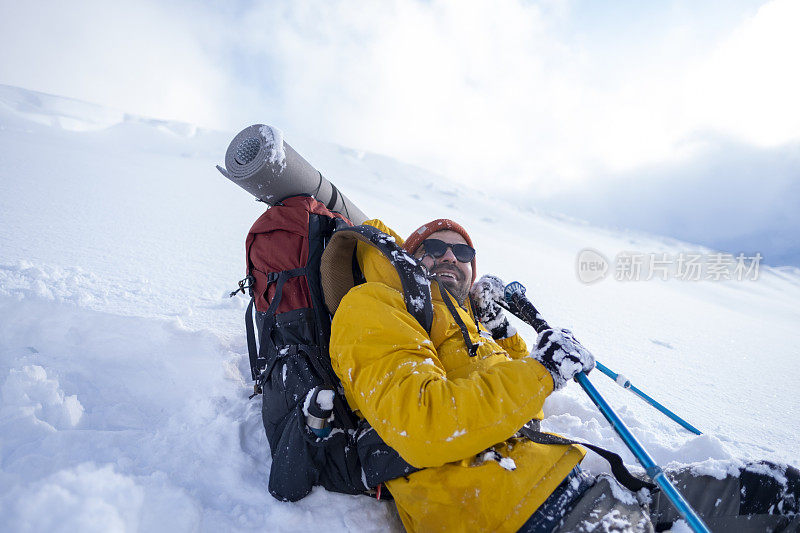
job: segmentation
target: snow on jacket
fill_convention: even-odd
[[[378,250],[359,242],[356,254],[367,282],[351,289],[341,302],[333,320],[330,353],[334,369],[341,380],[350,407],[369,421],[379,435],[409,463],[424,470],[387,482],[405,527],[410,531],[517,531],[582,458],[585,452],[577,446],[543,445],[512,437],[529,419],[542,417],[542,404],[553,389],[552,377],[542,365],[528,357],[524,341],[518,335],[498,341],[480,335],[471,312],[455,305],[474,343],[480,343],[476,356],[470,358],[460,328],[446,307],[436,282],[431,283],[434,315],[430,336],[406,309],[396,271]],[[367,222],[390,234],[402,244],[402,239],[377,220]],[[492,447],[496,453],[483,453]]]

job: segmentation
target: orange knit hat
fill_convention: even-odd
[[[469,246],[474,248],[471,238],[465,229],[459,224],[449,219],[438,219],[423,225],[412,233],[404,242],[403,247],[406,251],[413,255],[417,250],[424,240],[434,233],[445,230],[453,231],[461,235]],[[472,278],[471,283],[474,283],[476,275],[476,258],[474,257],[471,262],[472,268]]]

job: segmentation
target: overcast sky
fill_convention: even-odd
[[[766,153],[797,146],[800,139],[800,70],[797,56],[800,44],[800,0],[667,1],[663,2],[567,0],[527,1],[313,1],[111,2],[93,1],[53,2],[0,0],[0,83],[87,100],[137,114],[176,119],[233,131],[261,121],[283,128],[289,141],[294,133],[389,155],[476,186],[489,182],[497,191],[516,191],[532,201],[590,186],[600,191],[601,185],[664,165],[674,169],[702,166],[709,157],[725,158],[716,142]]]

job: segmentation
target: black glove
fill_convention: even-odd
[[[504,284],[500,278],[489,275],[485,275],[476,281],[469,292],[475,306],[476,318],[491,332],[493,339],[501,339],[513,336],[516,332],[515,328],[511,326],[499,303],[504,301]]]
[[[588,373],[595,367],[595,361],[593,355],[577,341],[569,329],[546,329],[540,333],[536,347],[532,351],[530,356],[537,360],[551,373],[554,383],[554,391],[562,388],[581,371]]]

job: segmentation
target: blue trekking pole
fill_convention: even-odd
[[[697,435],[702,435],[700,431],[690,424],[668,409],[660,403],[633,385],[628,378],[620,374],[614,372],[600,362],[596,362],[596,368],[601,372],[609,377],[622,387],[632,392],[649,404],[689,431]]]
[[[652,481],[660,487],[664,495],[668,498],[680,515],[696,533],[711,533],[708,528],[700,517],[677,490],[664,473],[600,394],[583,371],[574,376],[577,381],[643,467]],[[545,320],[528,299],[524,296],[525,290],[524,286],[518,282],[513,282],[505,287],[505,298],[513,313],[533,327],[537,332],[550,328]]]
[[[629,449],[644,468],[650,478],[660,487],[662,491],[669,499],[681,516],[695,532],[711,532],[700,517],[666,477],[663,471],[655,462],[599,393],[590,381],[585,373],[581,372],[574,377],[625,443]]]

